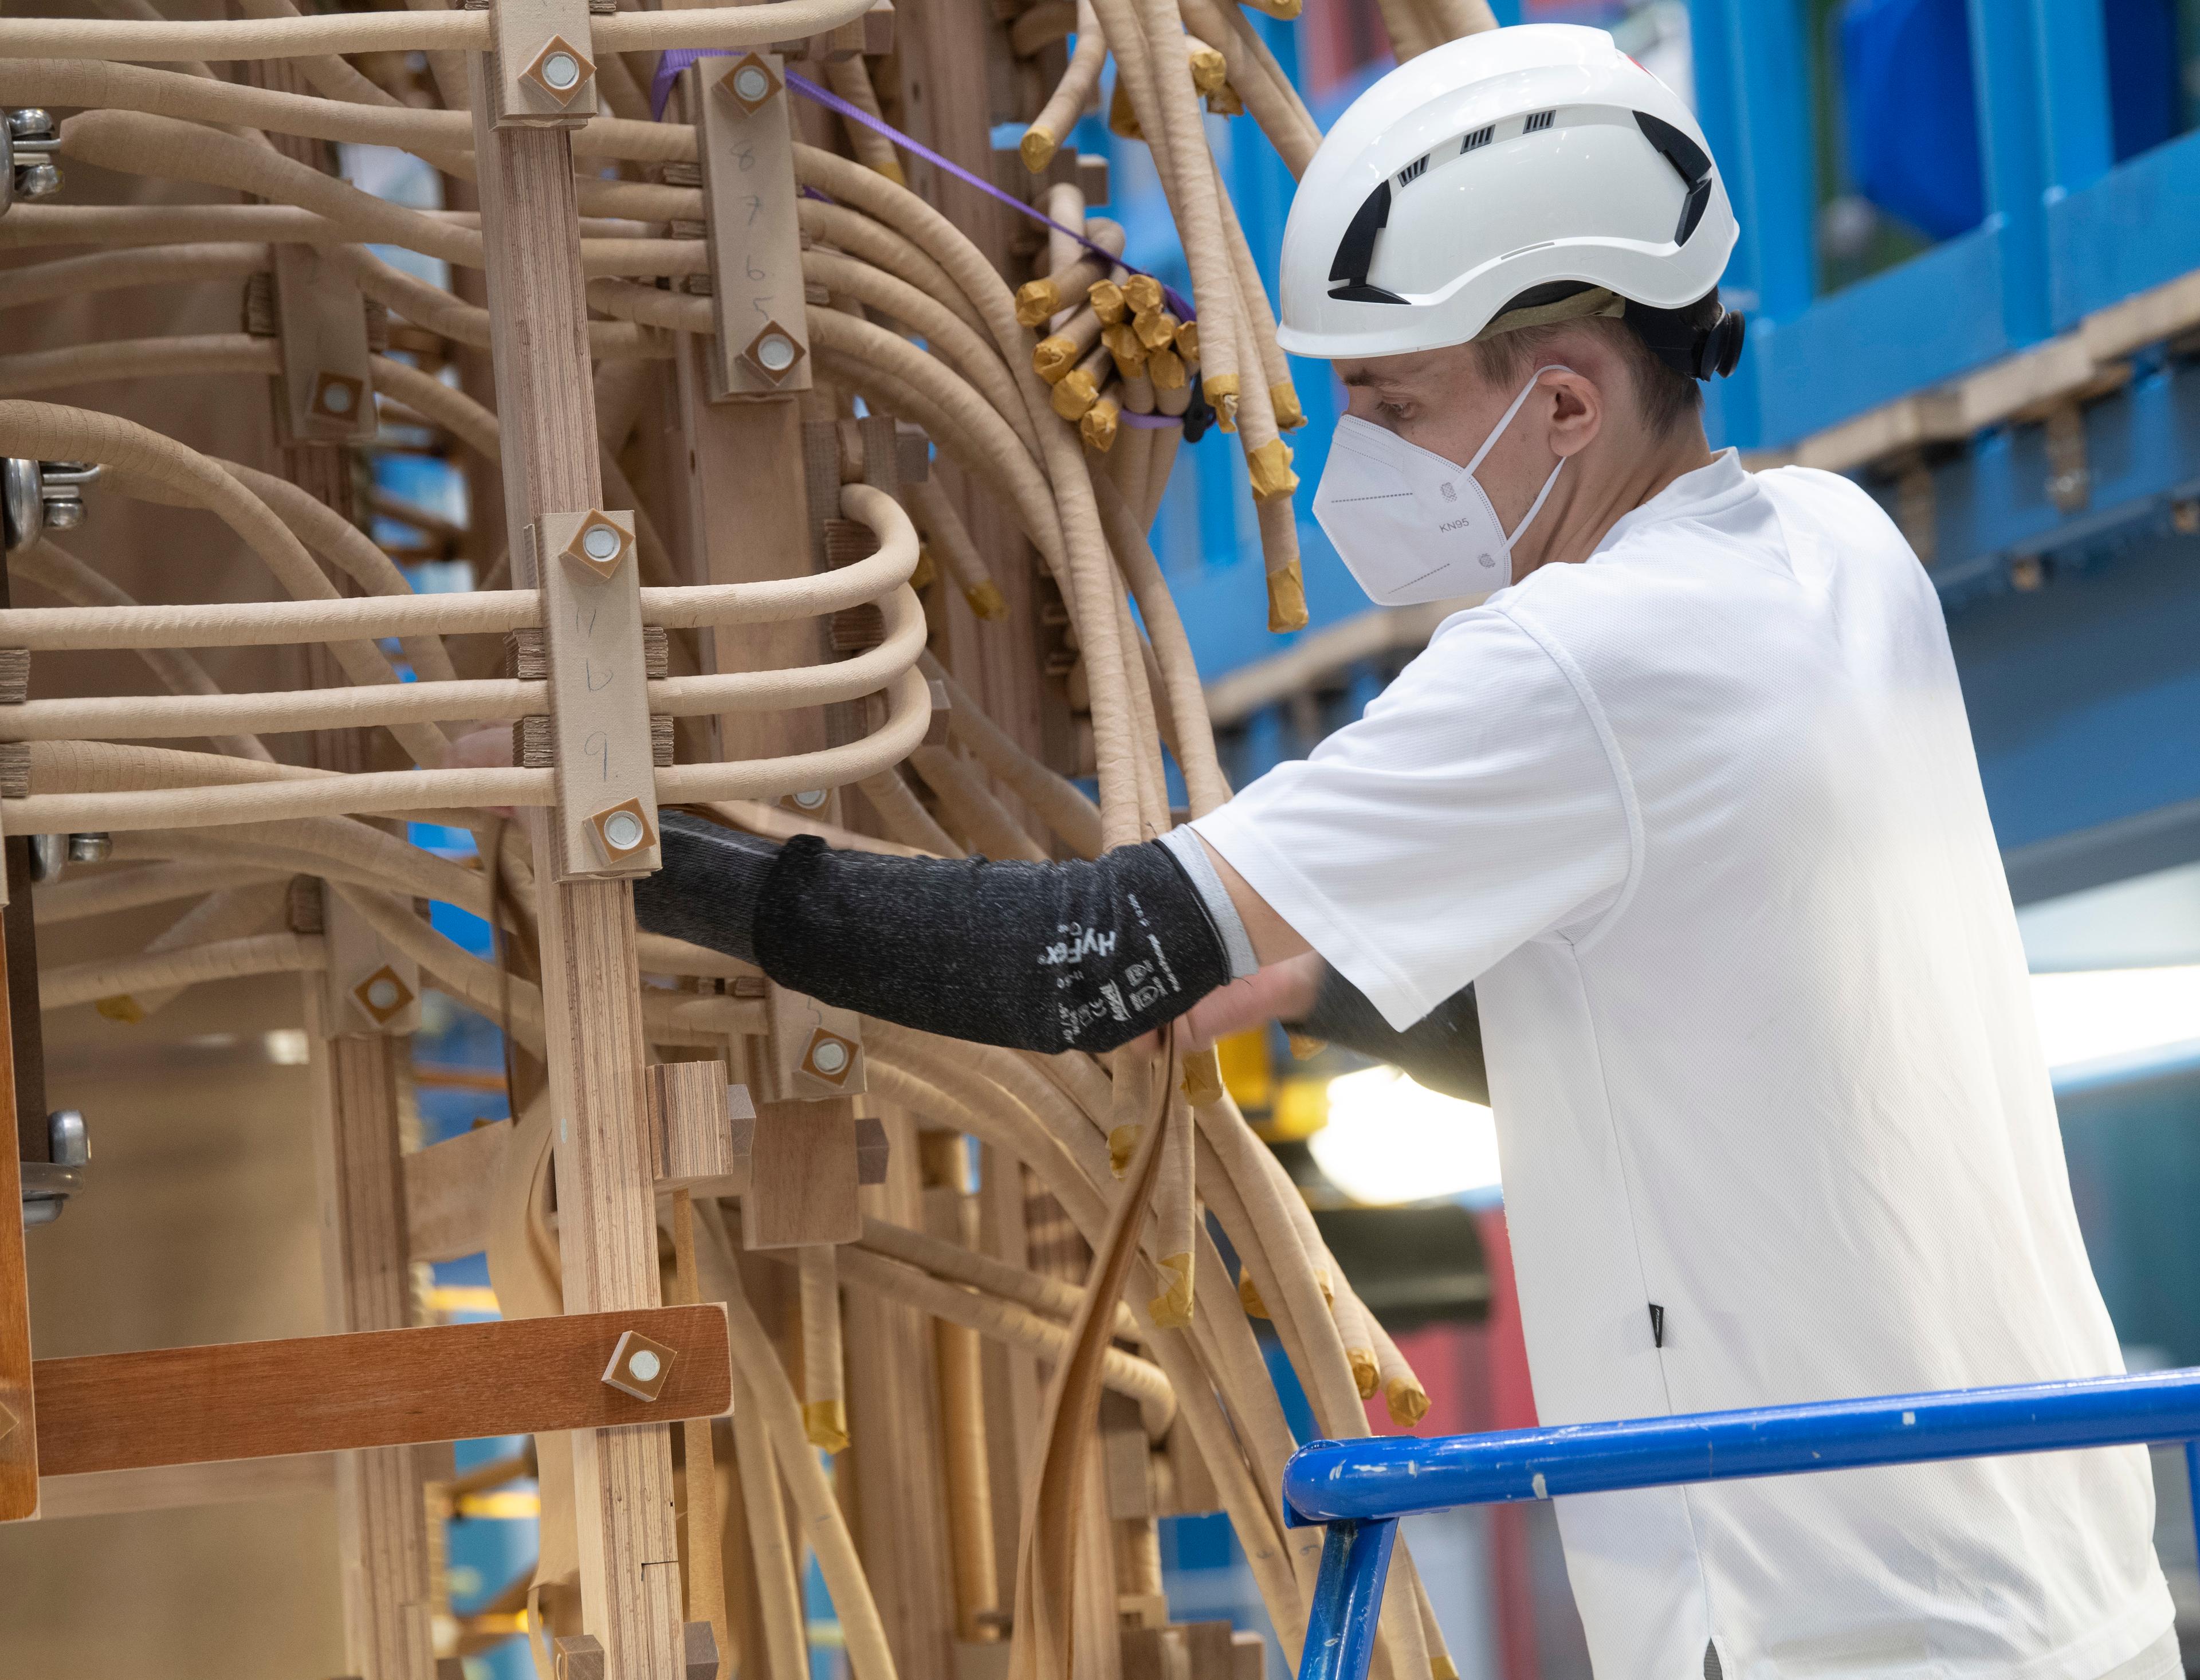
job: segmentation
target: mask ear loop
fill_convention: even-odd
[[[1572,372],[1571,367],[1558,363],[1539,367],[1516,397],[1464,470],[1472,477],[1536,389],[1543,372],[1556,371]],[[1508,552],[1519,536],[1538,514],[1550,494],[1565,464],[1565,457],[1560,457],[1527,512],[1504,540]]]

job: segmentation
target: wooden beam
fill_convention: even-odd
[[[631,883],[623,879],[560,879],[561,835],[588,812],[560,809],[529,816],[536,870],[549,1096],[559,1126],[556,1157],[564,1305],[575,1314],[653,1306],[659,1298],[655,1197],[642,1086],[644,1045]],[[489,96],[496,67],[478,54],[472,61],[474,124],[499,413],[506,418],[503,453],[507,528],[518,534],[549,513],[600,508],[602,495],[570,142],[564,130],[496,128]],[[574,1438],[575,1515],[584,1630],[600,1642],[610,1680],[682,1680],[685,1665],[670,1428],[654,1421],[639,1428],[583,1428]],[[531,557],[524,582],[554,594],[573,581],[550,566],[536,576]],[[582,746],[576,730],[559,728],[559,755]],[[573,781],[561,769],[561,799]]]
[[[33,1367],[39,1464],[54,1475],[573,1430],[595,1431],[719,1414],[732,1402],[723,1308],[711,1303],[38,1361]],[[646,1402],[607,1385],[604,1371],[622,1335],[632,1331],[676,1352],[658,1399]]]
[[[402,1156],[408,1244],[413,1260],[446,1261],[483,1251],[486,1246],[490,1208],[504,1150],[513,1129],[512,1121],[499,1121]]]

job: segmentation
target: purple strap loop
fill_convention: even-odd
[[[1004,191],[890,125],[790,69],[783,76],[787,86],[851,121],[860,123],[968,185],[1050,228],[1064,234],[1113,266],[1158,280],[1170,309],[1183,321],[1197,319],[1191,301],[1165,282],[1085,237],[1082,232],[1054,220],[1028,203]],[[660,121],[677,73],[705,57],[734,56],[720,50],[681,49],[664,52],[652,84],[652,113]]]

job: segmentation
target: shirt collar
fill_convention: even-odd
[[[1629,534],[1641,527],[1682,517],[1698,517],[1721,511],[1755,490],[1754,477],[1741,465],[1738,449],[1730,448],[1717,453],[1708,465],[1680,476],[1652,499],[1623,516],[1606,532],[1589,558],[1594,561],[1612,550]]]

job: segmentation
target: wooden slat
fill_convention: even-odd
[[[55,1475],[570,1430],[599,1430],[719,1414],[730,1405],[730,1370],[723,1308],[709,1304],[45,1360],[34,1364],[38,1463]],[[643,1402],[605,1384],[600,1378],[621,1334],[630,1330],[676,1350],[669,1379],[656,1402]]]
[[[483,1251],[486,1245],[490,1207],[504,1150],[513,1128],[510,1121],[497,1121],[402,1157],[410,1252],[415,1261],[440,1261]]]
[[[22,1224],[20,1218],[20,1174],[15,1148],[0,1148],[0,1521],[26,1519],[36,1513],[41,1460],[36,1431],[27,1279]],[[11,1037],[0,1033],[0,1110],[14,1108],[15,1067]],[[0,964],[0,1015],[8,1009],[9,974]],[[22,901],[27,925],[28,892]]]

